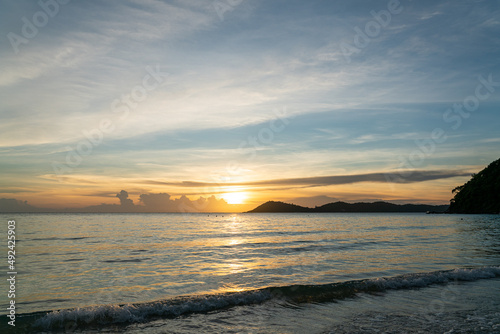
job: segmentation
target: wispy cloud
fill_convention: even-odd
[[[387,177],[391,175],[399,176],[398,172],[392,173],[376,173],[349,175],[342,175],[296,178],[280,179],[246,182],[224,183],[212,183],[191,181],[173,182],[154,181],[148,180],[143,182],[150,184],[186,187],[204,187],[253,186],[257,187],[262,186],[289,186],[293,185],[311,187],[350,184],[364,182],[376,182],[413,183],[464,176],[470,176],[470,172],[460,171],[405,171],[405,177]]]

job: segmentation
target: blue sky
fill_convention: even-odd
[[[137,203],[140,194],[163,193],[196,197],[243,191],[252,205],[264,200],[326,195],[348,201],[385,199],[397,202],[448,203],[451,189],[469,179],[463,172],[476,172],[499,157],[500,85],[479,88],[486,97],[469,111],[446,113],[455,103],[473,102],[480,79],[500,83],[500,1],[248,1],[71,1],[65,4],[47,0],[48,15],[37,1],[2,1],[0,5],[0,66],[3,70],[0,79],[0,197],[26,200],[33,205],[52,207],[79,206],[116,202],[115,194],[124,188]],[[452,172],[459,176],[407,184],[386,185],[369,181],[340,186],[260,189],[231,187],[229,183],[325,176],[394,173],[422,143],[430,140],[434,129],[441,129],[446,139],[434,144],[432,152],[409,167],[415,170]],[[154,185],[154,181],[169,183],[191,181],[220,184],[219,190]],[[102,133],[85,153],[86,133]],[[25,26],[39,22],[36,33]],[[386,21],[377,23],[373,12]],[[109,131],[103,133],[103,121]]]

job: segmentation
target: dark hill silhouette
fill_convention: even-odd
[[[269,201],[248,212],[255,213],[262,212],[268,213],[273,212],[277,213],[286,212],[308,212],[312,213],[317,212],[429,212],[443,212],[448,209],[448,205],[431,205],[411,204],[399,205],[386,202],[362,203],[355,203],[353,204],[342,202],[329,203],[319,207],[311,208],[281,202]]]
[[[473,174],[471,180],[461,186],[459,186],[451,191],[456,194],[450,202],[449,213],[468,213],[472,214],[487,213],[500,213],[500,158],[490,164],[477,174]]]
[[[291,212],[312,212],[312,208],[309,208],[287,203],[275,201],[269,201],[265,203],[250,211],[248,212],[257,212],[268,213],[272,212],[276,213]]]
[[[429,211],[440,212],[447,211],[448,205],[441,205],[437,206],[433,205],[413,204],[409,204],[399,205],[391,203],[379,201],[380,202],[368,203],[363,203],[365,202],[350,204],[351,203],[339,202],[331,203],[315,208],[315,212],[425,212]]]

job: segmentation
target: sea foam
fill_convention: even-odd
[[[292,303],[323,302],[333,301],[356,296],[358,293],[371,292],[380,292],[388,290],[421,288],[436,284],[443,284],[452,282],[467,281],[500,277],[500,266],[495,266],[475,268],[460,268],[451,270],[422,273],[414,273],[391,277],[384,277],[361,280],[357,280],[317,285],[294,285],[274,287],[269,287],[249,291],[199,296],[190,296],[152,302],[117,305],[104,305],[63,310],[33,314],[36,319],[32,327],[39,329],[49,329],[66,328],[70,325],[80,328],[97,327],[114,324],[125,324],[148,321],[157,318],[170,318],[193,313],[201,313],[229,308],[240,305],[248,305],[261,303],[270,300],[285,300]]]

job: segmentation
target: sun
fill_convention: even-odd
[[[229,204],[243,204],[245,200],[247,197],[246,193],[242,192],[233,192],[229,193],[226,193],[222,195],[222,198]]]

